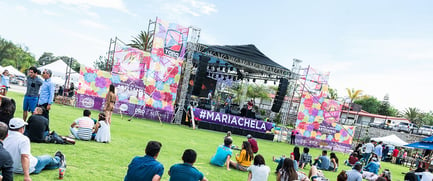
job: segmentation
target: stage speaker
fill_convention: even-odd
[[[271,110],[274,112],[279,112],[284,101],[284,98],[287,92],[289,81],[288,83],[288,79],[284,78],[281,78],[279,82],[279,85],[278,90],[275,96],[273,104]]]
[[[199,58],[198,66],[195,78],[194,85],[192,92],[192,95],[199,96],[202,88],[201,89],[204,80],[206,79],[207,75],[207,68],[210,57],[202,55],[200,55]]]

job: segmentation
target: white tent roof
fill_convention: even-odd
[[[59,77],[63,79],[65,79],[67,69],[68,70],[69,70],[69,66],[60,59],[56,61],[46,65],[37,68],[41,71],[45,70],[43,69],[48,69],[52,71],[52,77]],[[74,82],[78,82],[78,79],[80,74],[71,69],[71,77],[70,81]]]
[[[15,68],[12,66],[10,65],[5,67],[2,69],[2,73],[4,69],[5,71],[5,69],[9,71],[10,74],[17,76],[23,76],[25,77],[26,75]]]
[[[383,137],[371,138],[371,140],[377,141],[381,141],[386,144],[390,144],[396,146],[400,146],[398,147],[403,146],[408,144],[408,143],[400,139],[400,138],[393,134],[394,135],[391,135]]]

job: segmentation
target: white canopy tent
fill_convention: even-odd
[[[48,69],[52,71],[52,77],[59,77],[64,80],[65,78],[66,80],[66,71],[69,70],[69,66],[64,62],[60,59],[56,61],[46,65],[37,68],[42,72],[44,69]],[[71,76],[70,82],[74,82],[74,83],[78,82],[78,81],[80,74],[71,69],[71,73],[70,78]]]
[[[372,138],[370,139],[378,142],[381,141],[385,144],[388,144],[400,147],[408,144],[408,143],[400,139],[400,138],[393,134],[394,135],[391,135],[383,137]]]
[[[21,76],[25,77],[26,75],[15,68],[13,66],[9,65],[10,66],[2,67],[1,71],[0,69],[1,73],[5,70],[7,70],[10,72],[8,73],[16,76]]]

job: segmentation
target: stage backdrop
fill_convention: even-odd
[[[341,104],[334,100],[327,99],[321,96],[313,96],[308,93],[304,93],[300,105],[296,124],[296,128],[300,133],[296,138],[296,143],[301,145],[339,151],[344,152],[348,152],[351,148],[352,139],[354,134],[354,126],[345,126],[338,123],[339,117],[341,110]]]
[[[141,118],[145,118],[157,120],[160,117],[162,121],[170,122],[174,115],[174,106],[183,60],[185,53],[188,34],[188,29],[178,25],[164,22],[157,18],[156,32],[151,53],[146,52],[130,47],[116,47],[115,49],[112,73],[86,67],[82,67],[80,71],[81,76],[77,92],[78,93],[76,106],[91,109],[102,110],[109,85],[112,84],[116,86],[116,93],[118,100],[115,105],[114,112],[121,113]]]

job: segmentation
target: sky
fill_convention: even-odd
[[[236,45],[253,44],[271,59],[290,69],[294,58],[302,60],[301,66],[313,68],[325,72],[330,72],[329,85],[338,91],[339,97],[347,97],[346,87],[363,90],[365,94],[373,96],[381,100],[388,93],[390,104],[400,110],[410,107],[415,107],[423,111],[433,110],[433,38],[433,1],[425,0],[414,1],[392,0],[372,1],[374,0],[357,1],[329,0],[305,1],[283,0],[268,1],[224,0],[215,1],[195,0],[156,0],[150,1],[132,0],[0,0],[0,36],[15,43],[28,47],[30,52],[38,59],[44,52],[51,52],[58,56],[72,56],[84,65],[92,66],[93,62],[108,51],[110,39],[116,37],[127,43],[142,30],[147,30],[149,21],[158,18],[185,26],[192,26],[200,29],[200,43],[216,45]]]

